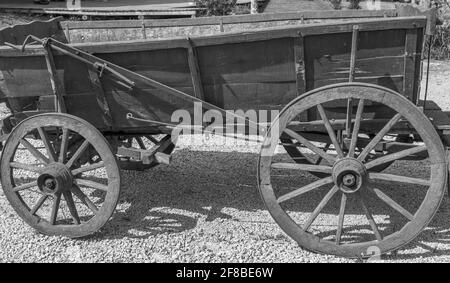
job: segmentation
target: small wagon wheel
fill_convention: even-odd
[[[283,230],[303,247],[311,251],[348,257],[369,257],[374,250],[385,253],[398,248],[412,240],[425,228],[436,212],[444,195],[447,172],[444,148],[436,131],[426,116],[413,104],[404,97],[394,91],[378,86],[359,83],[329,85],[328,86],[311,91],[296,99],[283,109],[270,128],[263,143],[259,159],[258,176],[260,193],[271,215]],[[340,148],[324,106],[327,102],[335,100],[345,101],[351,98],[358,108],[352,120],[353,126],[349,151],[344,153]],[[318,147],[293,128],[294,123],[302,113],[310,109],[318,109],[321,113],[321,120],[336,148],[337,155],[333,156]],[[360,153],[356,152],[355,148],[363,123],[368,122],[364,106],[372,103],[380,103],[394,111],[393,117],[384,122],[370,142]],[[369,160],[368,156],[379,141],[397,134],[395,125],[400,122],[408,124],[410,132],[421,138],[421,141],[400,151]],[[281,137],[289,137],[322,157],[328,162],[324,165],[301,164],[290,161],[278,161],[283,157],[275,154]],[[388,163],[402,164],[401,159],[410,159],[419,154],[427,154],[427,159],[421,161],[420,170],[408,176],[391,173],[379,173],[372,168]],[[354,225],[347,225],[345,217],[351,214],[356,218]],[[307,172],[327,174],[312,181]],[[404,193],[407,188],[411,190],[412,197]]]
[[[1,170],[1,183],[6,197],[20,217],[25,220],[28,224],[43,234],[67,236],[72,238],[85,236],[94,233],[104,225],[114,212],[120,194],[120,172],[114,155],[107,141],[97,129],[87,122],[77,117],[65,114],[51,113],[34,116],[23,121],[14,128],[6,142],[0,162]],[[80,162],[86,154],[88,152],[89,162]],[[79,144],[78,149],[68,150],[75,144]]]
[[[125,146],[131,148],[136,148],[144,150],[150,149],[156,146],[166,139],[170,139],[173,140],[170,135],[147,135],[143,136],[135,136],[127,138],[123,144]],[[119,156],[118,158],[119,164],[121,169],[125,170],[142,171],[152,168],[160,164],[156,161],[153,161],[148,164],[144,164],[143,162],[138,160],[134,160],[128,157],[123,157]],[[160,151],[168,155],[172,154],[172,153],[175,148],[175,143],[171,143]]]

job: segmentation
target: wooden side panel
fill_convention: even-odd
[[[177,99],[168,94],[147,86],[138,84],[135,90],[131,93],[116,83],[115,79],[105,75],[100,78],[100,82],[96,82],[91,70],[86,64],[66,56],[58,55],[55,59],[58,77],[64,82],[66,95],[65,100],[67,108],[67,112],[85,119],[100,129],[109,129],[111,125],[111,120],[105,110],[109,109],[116,128],[139,127],[143,125],[126,119],[127,113],[132,113],[137,117],[159,121],[170,122],[171,114],[178,109],[193,109],[193,104],[181,99]],[[131,70],[192,95],[194,94],[188,61],[187,49],[177,49],[159,50],[143,52],[105,53],[96,55],[110,62]],[[10,100],[12,98],[32,101],[31,105],[17,104],[17,111],[28,106],[30,110],[37,108],[38,97],[52,95],[52,90],[44,56],[24,57],[2,57],[0,61],[0,67],[4,75],[4,81],[1,85],[6,87],[6,95]]]
[[[0,99],[6,96],[12,96],[8,93],[21,93],[28,92],[27,83],[31,81],[41,82],[45,87],[50,86],[48,75],[40,74],[34,77],[36,69],[45,64],[44,58],[32,57],[29,62],[21,62],[16,66],[17,61],[11,58],[3,58],[0,61],[0,70],[5,71],[0,77],[7,80],[12,77],[16,82],[9,81],[14,85],[0,86]],[[40,21],[36,21],[25,24],[20,24],[0,29],[0,46],[6,42],[18,45],[22,44],[28,35],[34,35],[40,38],[47,37],[53,37],[63,42],[67,42],[63,32],[59,27],[59,23],[61,19],[57,18],[46,22]],[[10,98],[8,101],[9,107],[14,111],[33,109],[36,107],[37,99],[28,97],[26,98]],[[20,70],[24,70],[31,73],[29,77],[27,74],[22,75]],[[24,87],[19,86],[23,83]],[[28,66],[32,68],[27,70]]]
[[[295,65],[294,61],[293,38],[284,38],[275,40],[267,40],[236,44],[228,44],[200,47],[198,49],[199,64],[205,91],[205,100],[226,109],[280,109],[290,101],[297,96]]]
[[[21,24],[6,28],[0,29],[0,44],[7,42],[18,45],[22,44],[26,37],[31,34],[36,36],[40,38],[47,37],[53,37],[63,42],[67,42],[65,38],[64,32],[60,29],[59,25],[60,19],[56,18],[56,19],[44,22],[42,21],[36,21],[26,24]]]
[[[409,100],[416,102],[418,89],[420,81],[420,58],[423,29],[394,29],[393,30],[359,31],[355,67],[355,81],[376,84],[389,88],[406,96]],[[348,82],[350,69],[351,33],[346,33],[305,36],[306,79],[307,90],[330,84]],[[329,118],[342,119],[346,117],[346,102],[337,101],[325,104]],[[371,111],[379,118],[388,117],[392,114],[388,107],[373,104]],[[319,119],[315,112],[310,114],[309,120]]]
[[[404,70],[405,35],[406,33],[404,29],[394,29],[396,30],[372,31],[363,31],[359,32],[355,69],[355,81],[372,83],[384,86],[404,94],[403,84]],[[306,77],[307,85],[307,90],[330,84],[348,81],[350,68],[351,32],[345,33],[329,34],[309,36],[305,38]]]
[[[104,75],[101,79],[106,102],[113,118],[115,128],[129,128],[142,126],[142,123],[137,123],[126,118],[127,114],[131,113],[136,117],[158,121],[170,122],[172,113],[179,109],[193,109],[193,104],[184,100],[177,99],[161,91],[139,83],[131,93],[118,84],[114,78]],[[143,52],[100,54],[95,54],[103,59],[170,86],[194,96],[194,90],[189,68],[187,49],[168,49]],[[94,90],[88,82],[89,90],[81,89],[77,85],[85,79],[80,77],[79,73],[65,74],[66,80],[72,81],[72,87],[69,91],[73,94],[69,99],[69,112],[73,114],[84,118],[90,121],[95,119],[98,127],[104,127],[104,119],[100,119],[103,108],[95,98]],[[82,99],[93,104],[85,108],[79,107],[78,102]],[[93,106],[100,111],[92,111]]]

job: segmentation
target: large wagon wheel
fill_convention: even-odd
[[[120,172],[114,155],[107,141],[97,129],[87,122],[77,117],[65,114],[52,113],[34,116],[23,121],[14,128],[6,142],[0,162],[1,170],[1,184],[7,198],[17,213],[22,218],[31,226],[43,234],[73,237],[82,237],[93,233],[99,229],[108,221],[115,209],[120,191]]]
[[[398,93],[375,85],[353,83],[333,85],[314,90],[301,96],[284,108],[272,125],[263,143],[260,155],[258,168],[259,188],[263,199],[271,215],[284,231],[306,249],[322,253],[348,257],[367,257],[375,250],[384,253],[394,250],[409,242],[425,228],[437,210],[444,194],[447,173],[447,169],[443,146],[437,133],[427,117],[413,104]],[[353,119],[353,129],[350,147],[348,153],[340,150],[332,127],[328,119],[325,104],[330,101],[337,100],[344,101],[351,99],[359,107]],[[332,141],[338,149],[338,157],[328,154],[294,130],[291,121],[297,121],[300,114],[312,108],[318,109]],[[355,146],[360,133],[360,128],[368,114],[364,110],[364,106],[373,103],[385,104],[397,113],[385,122],[367,146],[358,155],[355,151]],[[367,159],[374,146],[389,135],[396,135],[395,124],[400,121],[409,123],[409,131],[420,136],[422,142],[406,149],[370,160]],[[326,165],[297,164],[291,161],[278,161],[283,157],[275,154],[280,137],[287,136],[321,156],[327,161]],[[405,158],[411,158],[419,154],[427,154],[428,158],[420,166],[420,171],[412,173],[408,176],[391,173],[378,173],[372,169],[380,165]],[[354,226],[346,226],[345,215],[354,214]],[[313,180],[306,172],[323,173],[326,177]]]

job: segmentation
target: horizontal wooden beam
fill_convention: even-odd
[[[144,20],[145,27],[164,27],[193,26],[210,25],[229,24],[250,23],[276,21],[281,21],[301,19],[307,20],[312,19],[338,19],[361,18],[397,17],[397,10],[392,9],[390,10],[345,10],[339,11],[335,10],[323,11],[312,11],[281,13],[273,13],[249,15],[226,16],[218,17],[207,17],[188,19],[172,19]],[[122,20],[116,21],[111,20],[107,21],[70,21],[62,22],[62,26],[72,29],[92,29],[134,28],[142,26],[142,21],[132,20]]]
[[[1,8],[0,11],[7,13],[37,14],[57,15],[90,16],[162,16],[166,15],[179,16],[192,16],[196,14],[196,9],[173,9],[161,10],[127,11],[114,11],[92,10],[79,10],[55,9],[51,10],[41,9],[31,9],[9,8]]]

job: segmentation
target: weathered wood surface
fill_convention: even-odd
[[[353,19],[366,18],[397,17],[397,10],[354,11],[350,10],[338,11],[313,11],[267,14],[246,15],[199,18],[190,19],[152,20],[144,20],[140,21],[134,20],[110,21],[73,22],[69,21],[60,23],[62,28],[73,43],[90,42],[97,42],[154,38],[163,38],[183,36],[213,35],[222,32],[233,32],[251,30],[261,28],[291,25],[346,21]]]
[[[110,16],[141,16],[149,15],[156,16],[191,16],[195,15],[196,11],[195,4],[183,1],[171,0],[161,1],[155,0],[120,0],[98,1],[83,1],[79,8],[76,4],[69,9],[65,1],[53,1],[46,5],[39,5],[33,4],[33,1],[25,0],[16,0],[12,1],[4,0],[0,0],[0,10],[3,12],[9,12],[30,14],[67,15],[71,15]]]
[[[425,17],[412,17],[354,21],[336,24],[313,24],[263,29],[250,32],[226,33],[209,36],[163,40],[143,40],[96,43],[81,43],[71,45],[107,61],[186,93],[192,96],[203,97],[205,101],[225,109],[264,110],[281,109],[294,98],[307,90],[329,84],[348,81],[350,66],[350,55],[352,30],[355,24],[359,26],[358,47],[355,65],[355,81],[379,84],[403,93],[413,101],[417,86],[416,63],[406,68],[408,60],[405,51],[407,44],[420,49],[422,37],[407,37],[407,34],[421,34],[426,23]],[[68,113],[84,118],[103,130],[111,127],[109,111],[117,128],[126,131],[140,130],[143,123],[126,119],[126,114],[130,112],[136,117],[171,123],[171,114],[178,109],[193,110],[193,103],[145,84],[133,75],[125,74],[138,85],[132,92],[125,89],[109,76],[101,76],[101,84],[96,83],[91,71],[85,64],[63,55],[55,51],[55,62],[58,76],[65,86],[65,101]],[[8,47],[0,47],[0,68],[4,79],[0,84],[6,97],[38,97],[53,94],[45,62],[43,48],[31,45],[25,54]],[[325,105],[330,118],[342,115],[339,105]],[[298,60],[304,60],[303,71]],[[410,83],[405,84],[405,77],[410,78]]]
[[[22,44],[26,37],[31,34],[36,36],[40,38],[47,37],[53,37],[61,41],[66,42],[64,33],[62,31],[59,24],[62,18],[56,18],[51,20],[43,22],[44,21],[34,21],[30,23],[26,24],[21,24],[0,29],[0,46],[7,42],[14,44]]]

